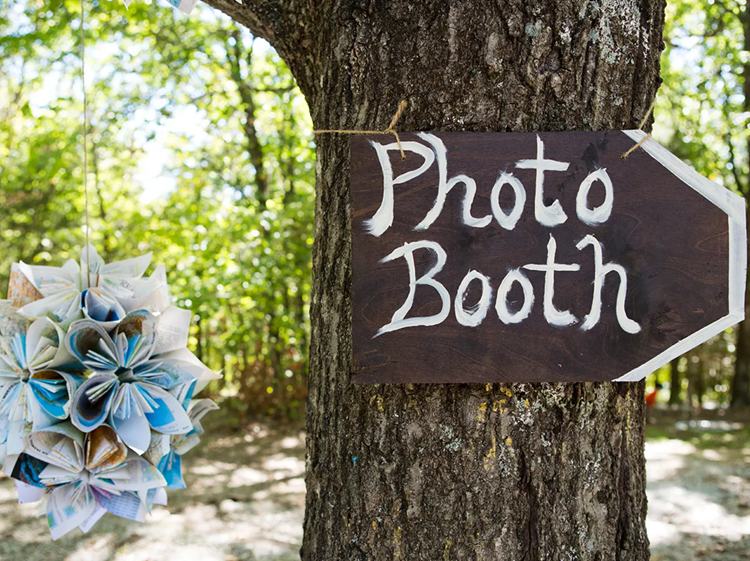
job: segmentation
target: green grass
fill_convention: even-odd
[[[740,450],[750,447],[750,426],[746,423],[730,423],[728,428],[709,428],[705,429],[695,426],[685,428],[677,423],[657,423],[646,427],[646,439],[653,441],[668,439],[678,439],[689,443],[701,450],[715,449],[728,451],[733,450]]]

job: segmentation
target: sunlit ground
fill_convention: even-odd
[[[298,558],[304,503],[304,436],[297,429],[271,429],[255,426],[246,432],[223,436],[205,444],[189,456],[188,490],[171,493],[169,510],[158,507],[148,524],[139,525],[106,516],[88,536],[75,532],[55,543],[49,540],[44,519],[38,516],[38,506],[16,504],[12,483],[8,479],[0,481],[0,559],[16,561],[290,561]],[[702,426],[669,423],[650,427],[647,454],[649,509],[648,527],[654,561],[738,561],[750,559],[750,430],[738,424],[716,422]]]
[[[646,451],[647,463],[649,511],[647,523],[653,561],[694,561],[699,560],[744,561],[750,559],[750,428],[745,424],[721,421],[679,422],[649,427]]]

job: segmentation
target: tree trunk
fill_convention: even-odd
[[[702,409],[704,389],[702,365],[702,362],[699,354],[688,355],[688,359],[686,375],[688,379],[688,402],[691,408]]]
[[[681,402],[681,385],[682,383],[679,368],[680,358],[675,358],[670,363],[670,386],[669,405],[679,405]]]
[[[318,136],[316,231],[313,274],[311,364],[307,418],[307,498],[302,559],[307,561],[560,560],[648,560],[645,515],[643,384],[429,385],[355,386],[349,383],[351,356],[349,138],[340,134]],[[240,4],[232,0],[207,0],[270,39],[289,64],[307,98],[316,128],[384,129],[401,98],[410,104],[398,127],[404,130],[514,131],[634,128],[645,114],[659,85],[663,0],[624,0],[524,2],[519,0],[446,2],[442,0],[350,1],[262,0]]]

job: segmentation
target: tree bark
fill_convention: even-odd
[[[302,556],[303,561],[484,560],[648,560],[648,542],[645,531],[644,416],[642,384],[434,385],[355,386],[349,383],[351,356],[349,139],[342,135],[319,135],[311,352],[307,421],[307,499]],[[295,74],[309,103],[316,128],[384,129],[401,98],[410,104],[398,127],[404,130],[518,131],[635,128],[646,112],[658,88],[664,5],[662,0],[537,1],[347,0],[311,3],[307,0],[259,1],[208,0],[274,43]]]

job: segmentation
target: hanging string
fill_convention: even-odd
[[[402,160],[406,158],[400,140],[396,127],[397,124],[408,105],[406,100],[402,98],[389,124],[385,129],[381,130],[342,129],[320,129],[312,131],[315,134],[342,134],[361,135],[384,134],[390,134],[394,136],[400,152]]]
[[[643,145],[647,139],[651,137],[651,133],[648,131],[640,141],[621,154],[621,159],[625,159],[629,157],[631,153]],[[649,107],[641,121],[638,127],[639,130],[642,130],[646,123],[648,119],[651,115],[657,98],[654,98],[651,103]]]
[[[86,249],[86,258],[85,287],[89,289],[90,281],[90,265],[91,261],[90,248],[89,194],[88,191],[88,106],[85,65],[85,0],[80,0],[80,23],[79,27],[80,35],[80,69],[83,98],[83,114],[82,121],[83,131],[82,135],[83,153],[83,172],[85,237]]]

